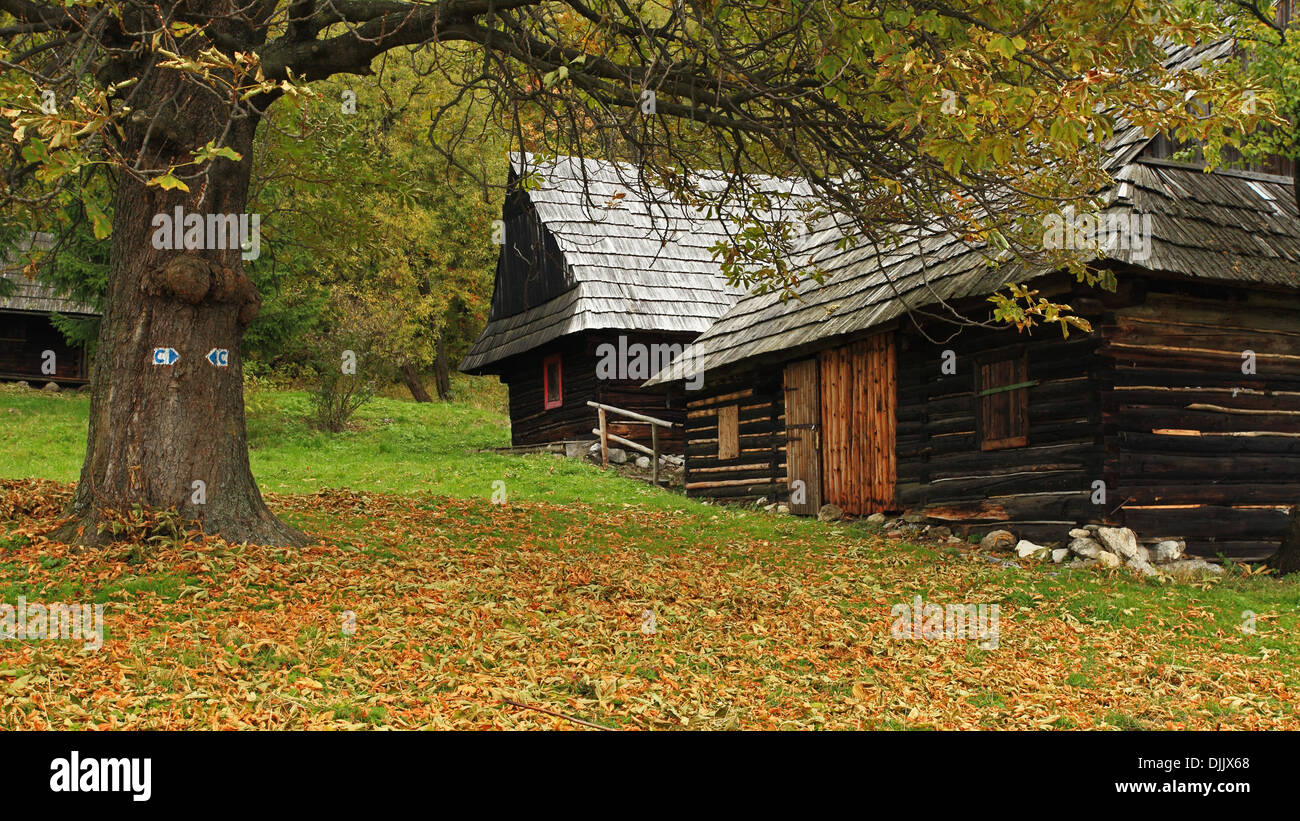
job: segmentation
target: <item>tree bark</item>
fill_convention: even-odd
[[[104,510],[173,509],[228,541],[283,545],[304,545],[306,536],[277,519],[266,506],[251,473],[247,449],[242,382],[241,337],[260,306],[260,297],[244,270],[238,235],[222,248],[168,250],[154,248],[155,214],[174,215],[178,205],[186,215],[245,214],[257,116],[183,83],[175,72],[155,69],[143,78],[151,86],[140,99],[167,101],[127,123],[123,136],[125,155],[141,158],[140,168],[165,170],[188,161],[193,150],[214,139],[242,154],[242,161],[216,160],[207,176],[188,181],[190,192],[150,187],[131,173],[122,173],[116,194],[109,281],[93,379],[86,457],[63,538],[85,544],[102,542],[98,529]],[[156,348],[173,348],[180,356],[174,364],[154,364]],[[212,364],[206,357],[214,349],[228,351],[225,367]]]
[[[445,331],[444,334],[439,336],[436,348],[435,369],[436,388],[440,401],[452,401],[452,395],[450,381],[450,367],[446,349]]]
[[[428,403],[432,402],[432,398],[425,388],[422,380],[422,376],[417,368],[412,363],[407,363],[402,366],[402,373],[405,382],[411,392],[414,399],[417,403]]]
[[[1300,504],[1292,507],[1289,525],[1278,551],[1267,560],[1266,564],[1275,570],[1278,575],[1285,575],[1300,571]]]

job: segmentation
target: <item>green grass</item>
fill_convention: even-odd
[[[1238,567],[1207,583],[1162,584],[1130,575],[1027,564],[1009,569],[966,550],[889,540],[858,523],[829,523],[702,504],[575,460],[489,452],[510,442],[498,390],[463,384],[462,401],[420,405],[392,395],[364,407],[347,433],[326,434],[308,424],[309,399],[303,391],[256,390],[247,395],[252,470],[282,516],[331,544],[324,556],[273,548],[163,546],[160,559],[110,551],[96,557],[54,550],[0,522],[0,600],[93,601],[131,608],[150,620],[132,662],[146,686],[145,712],[164,710],[156,691],[190,686],[158,660],[207,669],[212,647],[167,644],[172,625],[195,618],[215,638],[230,630],[232,612],[263,627],[216,653],[257,680],[329,725],[421,726],[444,717],[418,706],[478,676],[517,687],[524,668],[505,669],[501,659],[545,646],[554,654],[540,690],[553,703],[609,708],[608,724],[638,724],[637,714],[620,712],[623,696],[602,702],[598,678],[570,670],[579,654],[626,690],[674,703],[674,712],[713,726],[782,726],[782,714],[819,727],[1030,726],[1157,729],[1169,726],[1257,726],[1256,719],[1293,720],[1300,662],[1300,580],[1244,574]],[[88,396],[0,386],[0,477],[76,481],[84,445]],[[918,595],[931,602],[999,602],[1005,631],[1000,648],[887,641],[890,607]],[[398,699],[409,712],[334,690],[349,643],[335,628],[342,610],[385,619],[384,654],[366,656],[385,677],[408,665],[440,671],[437,677]],[[473,698],[448,695],[457,705],[456,720],[473,725],[506,721]],[[659,615],[661,633],[642,652],[635,615],[651,604]],[[386,497],[307,499],[298,495],[327,488],[390,494]],[[290,688],[306,664],[324,690]],[[291,620],[273,646],[255,643],[283,618]],[[350,569],[357,593],[333,585],[339,567]],[[509,505],[489,505],[495,482],[504,482]],[[682,679],[699,685],[689,699],[678,691]],[[1241,631],[1247,613],[1255,613],[1256,633]],[[199,705],[185,702],[172,715],[191,716]],[[744,694],[748,712],[726,707]],[[440,630],[427,625],[428,613],[440,613]]]
[[[464,498],[490,498],[501,481],[509,501],[531,500],[563,504],[579,501],[612,506],[632,502],[662,508],[681,507],[682,498],[653,490],[648,484],[609,476],[594,465],[547,454],[529,455],[500,454],[481,451],[510,445],[508,418],[488,406],[493,398],[463,387],[470,401],[419,403],[380,396],[358,411],[348,432],[333,434],[314,429],[308,419],[311,410],[308,394],[302,391],[251,390],[246,393],[248,441],[253,472],[264,492],[300,493],[335,487],[370,492],[435,494]],[[89,397],[86,393],[53,394],[6,385],[0,387],[0,478],[39,478],[76,481],[84,453]]]
[[[52,394],[3,383],[0,391],[0,478],[46,478],[72,482],[79,474],[85,445],[89,399],[88,393],[72,393]]]

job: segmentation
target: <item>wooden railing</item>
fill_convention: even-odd
[[[591,431],[600,437],[602,467],[608,467],[608,458],[609,440],[650,456],[652,461],[652,482],[657,485],[659,481],[659,428],[673,428],[673,423],[631,411],[587,400],[587,405],[597,409],[598,415],[598,427]],[[625,417],[629,423],[649,424],[651,431],[651,447],[647,448],[643,445],[610,432],[607,423],[607,413]]]

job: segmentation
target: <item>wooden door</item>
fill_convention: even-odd
[[[882,333],[856,343],[820,353],[821,449],[824,502],[837,505],[851,515],[864,515],[893,508],[896,482],[896,358],[892,333]]]
[[[815,515],[821,506],[820,408],[818,362],[815,358],[788,364],[784,371],[787,483],[791,495],[790,508],[793,514]],[[801,488],[803,497],[801,502],[795,502]]]

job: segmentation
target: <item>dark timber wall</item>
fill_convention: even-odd
[[[605,343],[617,346],[619,334],[611,332],[573,334],[542,346],[502,364],[501,378],[508,386],[513,445],[522,446],[577,439],[595,439],[591,431],[597,425],[597,411],[585,403],[595,401],[662,419],[674,423],[672,430],[660,432],[660,446],[663,453],[683,453],[685,410],[681,403],[661,393],[641,390],[639,386],[648,377],[623,379],[601,379],[597,377],[598,348]],[[542,362],[557,352],[561,356],[562,379],[562,403],[559,408],[544,409]],[[650,433],[647,425],[621,421],[610,415],[609,422],[611,432],[650,447]],[[626,345],[642,344],[676,345],[684,347],[694,334],[642,334],[628,333]]]
[[[1300,501],[1300,296],[1151,281],[1142,303],[1116,311],[1100,329],[1104,342],[1100,352],[1112,370],[1103,399],[1106,440],[1105,476],[1118,504],[1120,519],[1145,539],[1163,536],[1187,538],[1189,552],[1248,560],[1264,558],[1276,550],[1287,523],[1287,507]],[[1246,350],[1255,353],[1254,374],[1242,372]]]
[[[711,383],[708,379],[700,391],[687,394],[686,432],[687,438],[685,488],[688,496],[740,502],[765,498],[770,502],[787,499],[785,452],[786,434],[780,367],[761,375],[747,374],[749,379]],[[737,408],[738,456],[730,459],[718,459],[718,410],[728,406]]]
[[[1032,337],[1012,330],[967,329],[947,342],[933,343],[915,332],[900,332],[897,454],[898,500],[905,508],[922,508],[933,518],[968,524],[1012,523],[1013,530],[1028,537],[1063,538],[1062,529],[1079,522],[1097,520],[1104,512],[1091,502],[1092,481],[1102,478],[1101,412],[1098,392],[1102,367],[1096,335],[1074,333],[1066,340],[1055,326],[1038,328]],[[1026,355],[1029,385],[1025,392],[1029,409],[1026,445],[982,451],[977,440],[977,399],[975,395],[975,370],[981,358],[1020,351]],[[955,353],[956,372],[947,376],[940,371],[946,349]]]
[[[47,316],[35,314],[0,312],[0,378],[73,384],[86,383],[88,376],[85,350],[68,347],[63,336],[51,323]],[[56,355],[56,374],[42,374],[42,353],[51,349]]]
[[[954,327],[932,328],[928,337],[910,323],[894,333],[897,362],[896,495],[898,506],[975,533],[1004,525],[1026,539],[1062,542],[1069,527],[1088,522],[1132,527],[1144,543],[1163,538],[1185,538],[1190,554],[1246,560],[1264,559],[1278,549],[1292,505],[1300,504],[1300,295],[1147,278],[1121,273],[1121,292],[1097,297],[1060,293],[1095,329],[1063,338],[1058,326],[1037,327],[1032,334],[968,327],[949,339]],[[687,495],[738,501],[786,499],[786,434],[779,362],[768,362],[709,385],[702,395],[687,397]],[[983,362],[1023,360],[1025,386],[1013,402],[1024,421],[1024,430],[996,430],[1002,447],[982,449],[976,372]],[[739,407],[741,448],[736,459],[718,459],[718,407]],[[824,390],[820,402],[823,427],[835,419],[836,392]],[[942,372],[945,350],[955,354],[956,373]],[[823,475],[829,432],[818,437]],[[1246,351],[1253,352],[1254,373],[1243,372]],[[790,361],[818,355],[800,349]]]

